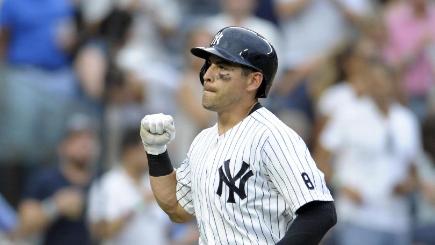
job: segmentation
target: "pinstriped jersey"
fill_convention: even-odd
[[[302,139],[291,129],[278,119],[275,115],[265,108],[260,106],[235,126],[220,136],[217,125],[202,131],[193,141],[186,158],[176,171],[177,179],[177,198],[179,203],[188,212],[196,216],[200,232],[200,244],[276,244],[285,234],[295,215],[296,210],[303,205],[314,200],[331,201],[333,200],[326,186],[323,173],[318,169]]]

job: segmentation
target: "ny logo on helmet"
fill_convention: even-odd
[[[219,43],[220,39],[223,37],[223,33],[221,32],[220,32],[216,34],[210,45],[210,46],[214,46]]]
[[[216,193],[220,196],[222,195],[223,182],[227,185],[229,189],[229,194],[227,202],[230,203],[235,203],[234,193],[236,193],[242,200],[246,198],[245,187],[246,182],[253,174],[252,170],[249,170],[249,164],[243,161],[241,168],[234,177],[231,174],[229,167],[230,160],[226,160],[223,165],[219,169],[219,177],[220,179],[218,188]],[[236,186],[236,181],[240,179],[239,186]],[[223,169],[224,166],[224,171]]]

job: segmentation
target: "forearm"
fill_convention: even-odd
[[[171,164],[166,152],[159,155],[147,155],[149,163],[150,171],[150,180],[152,189],[157,202],[163,211],[168,214],[168,215],[173,222],[181,223],[186,222],[192,219],[192,216],[185,211],[179,204],[176,195],[176,188],[177,184],[176,175],[175,171],[170,169]]]
[[[333,202],[315,201],[310,203],[306,204],[297,211],[297,215],[298,215],[284,236],[277,244],[280,245],[317,245],[330,228],[336,224],[337,220],[334,204]]]
[[[159,205],[165,212],[169,214],[174,212],[178,204],[176,196],[176,182],[175,171],[170,174],[165,176],[155,177],[150,177],[151,186],[156,200]]]
[[[167,150],[167,145],[175,136],[175,128],[172,116],[161,114],[154,114],[150,115],[146,115],[141,121],[141,128],[140,132],[144,148],[147,154],[151,186],[158,205],[168,214],[172,221],[179,223],[185,222],[191,220],[192,216],[179,205],[176,194],[177,183],[176,174],[172,165]]]
[[[191,220],[192,216],[185,211],[179,204],[176,197],[176,181],[175,172],[174,172],[166,176],[156,177],[150,177],[151,182],[151,186],[157,202],[161,208],[170,218],[174,222],[179,223],[183,223]]]

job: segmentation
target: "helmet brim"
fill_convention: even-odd
[[[210,47],[206,48],[202,47],[196,47],[191,49],[191,53],[196,56],[203,59],[207,60],[212,55],[214,55],[231,63],[237,64],[251,68],[255,70],[259,70],[257,68],[251,65],[239,57],[230,55],[223,50],[220,50],[215,47]]]
[[[191,48],[191,50],[190,50],[193,55],[203,59],[208,59],[211,54],[217,55],[220,56],[220,52],[219,54],[214,48],[194,47],[196,48]]]

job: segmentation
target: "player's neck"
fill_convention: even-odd
[[[218,112],[218,132],[220,136],[233,127],[241,121],[248,116],[253,107],[259,102],[255,100],[256,101],[251,101],[248,103],[241,104],[240,106],[233,106],[230,110],[226,110],[221,112]]]

